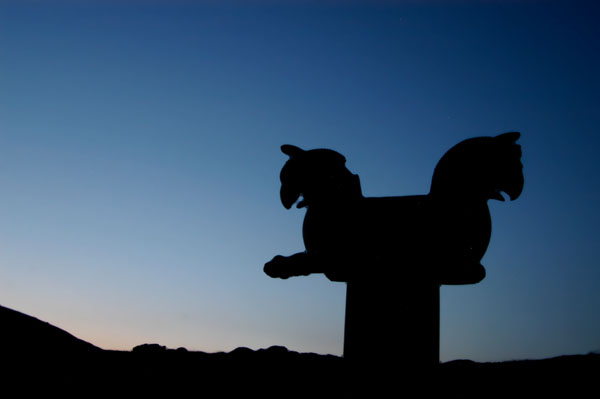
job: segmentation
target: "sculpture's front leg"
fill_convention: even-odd
[[[285,279],[296,276],[306,276],[315,273],[323,273],[324,271],[316,261],[306,252],[302,252],[289,256],[276,255],[271,261],[266,263],[263,270],[269,276],[273,278],[280,278]]]

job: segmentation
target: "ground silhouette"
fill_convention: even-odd
[[[34,392],[85,395],[104,393],[113,396],[121,394],[168,394],[221,395],[218,397],[234,397],[242,395],[256,395],[281,398],[297,397],[308,398],[367,397],[380,394],[386,397],[404,397],[408,394],[420,395],[433,394],[447,398],[509,397],[513,398],[532,397],[539,398],[557,394],[572,398],[589,397],[589,392],[595,392],[600,364],[600,354],[565,356],[541,360],[526,360],[496,363],[479,363],[466,360],[458,360],[440,364],[433,374],[408,376],[394,371],[395,366],[403,362],[403,358],[388,358],[385,367],[389,370],[387,374],[356,377],[346,365],[343,357],[291,351],[281,345],[257,350],[241,347],[229,352],[208,353],[188,350],[182,348],[170,349],[154,343],[140,345],[130,351],[103,350],[43,321],[4,307],[0,307],[0,332],[2,360],[1,376],[4,392],[30,393]],[[384,359],[386,348],[377,348]]]

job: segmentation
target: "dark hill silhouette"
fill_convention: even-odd
[[[100,351],[101,349],[89,343],[75,337],[69,333],[48,323],[39,320],[35,318],[8,308],[0,306],[0,339],[6,351],[20,353],[80,353]]]
[[[2,368],[0,379],[5,389],[14,388],[23,392],[37,391],[67,393],[148,393],[167,392],[174,393],[217,394],[222,397],[256,394],[262,397],[300,397],[305,398],[336,397],[401,397],[408,393],[419,394],[432,393],[445,398],[532,397],[538,398],[558,394],[570,398],[585,397],[596,390],[597,376],[600,369],[600,355],[594,353],[539,360],[527,360],[493,363],[479,363],[467,360],[459,360],[443,363],[433,372],[427,375],[407,375],[396,372],[403,359],[389,359],[385,364],[373,365],[371,375],[354,376],[341,357],[291,351],[281,345],[257,350],[241,347],[229,352],[208,353],[188,350],[184,348],[170,349],[158,344],[142,344],[129,351],[104,350],[77,338],[65,331],[28,315],[0,306],[0,328]],[[388,348],[379,347],[383,357]]]

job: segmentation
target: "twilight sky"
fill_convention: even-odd
[[[48,321],[104,349],[129,349],[144,342],[211,352],[246,346],[254,349],[282,344],[295,351],[342,354],[345,286],[318,276],[273,281],[262,272],[263,264],[277,254],[287,255],[303,250],[301,227],[304,210],[285,210],[279,200],[279,172],[287,157],[279,151],[280,144],[332,148],[347,156],[349,169],[360,175],[365,196],[427,194],[434,165],[449,147],[469,137],[520,130],[526,186],[520,199],[510,203],[490,202],[493,224],[492,240],[483,261],[488,275],[479,285],[441,287],[441,361],[463,358],[484,361],[546,357],[600,350],[599,228],[600,166],[597,155],[600,142],[600,7],[594,1],[225,1],[0,1],[0,304]]]

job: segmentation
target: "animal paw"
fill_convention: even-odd
[[[286,279],[291,276],[289,272],[288,262],[288,258],[280,255],[276,255],[272,260],[266,263],[263,270],[269,277]]]

